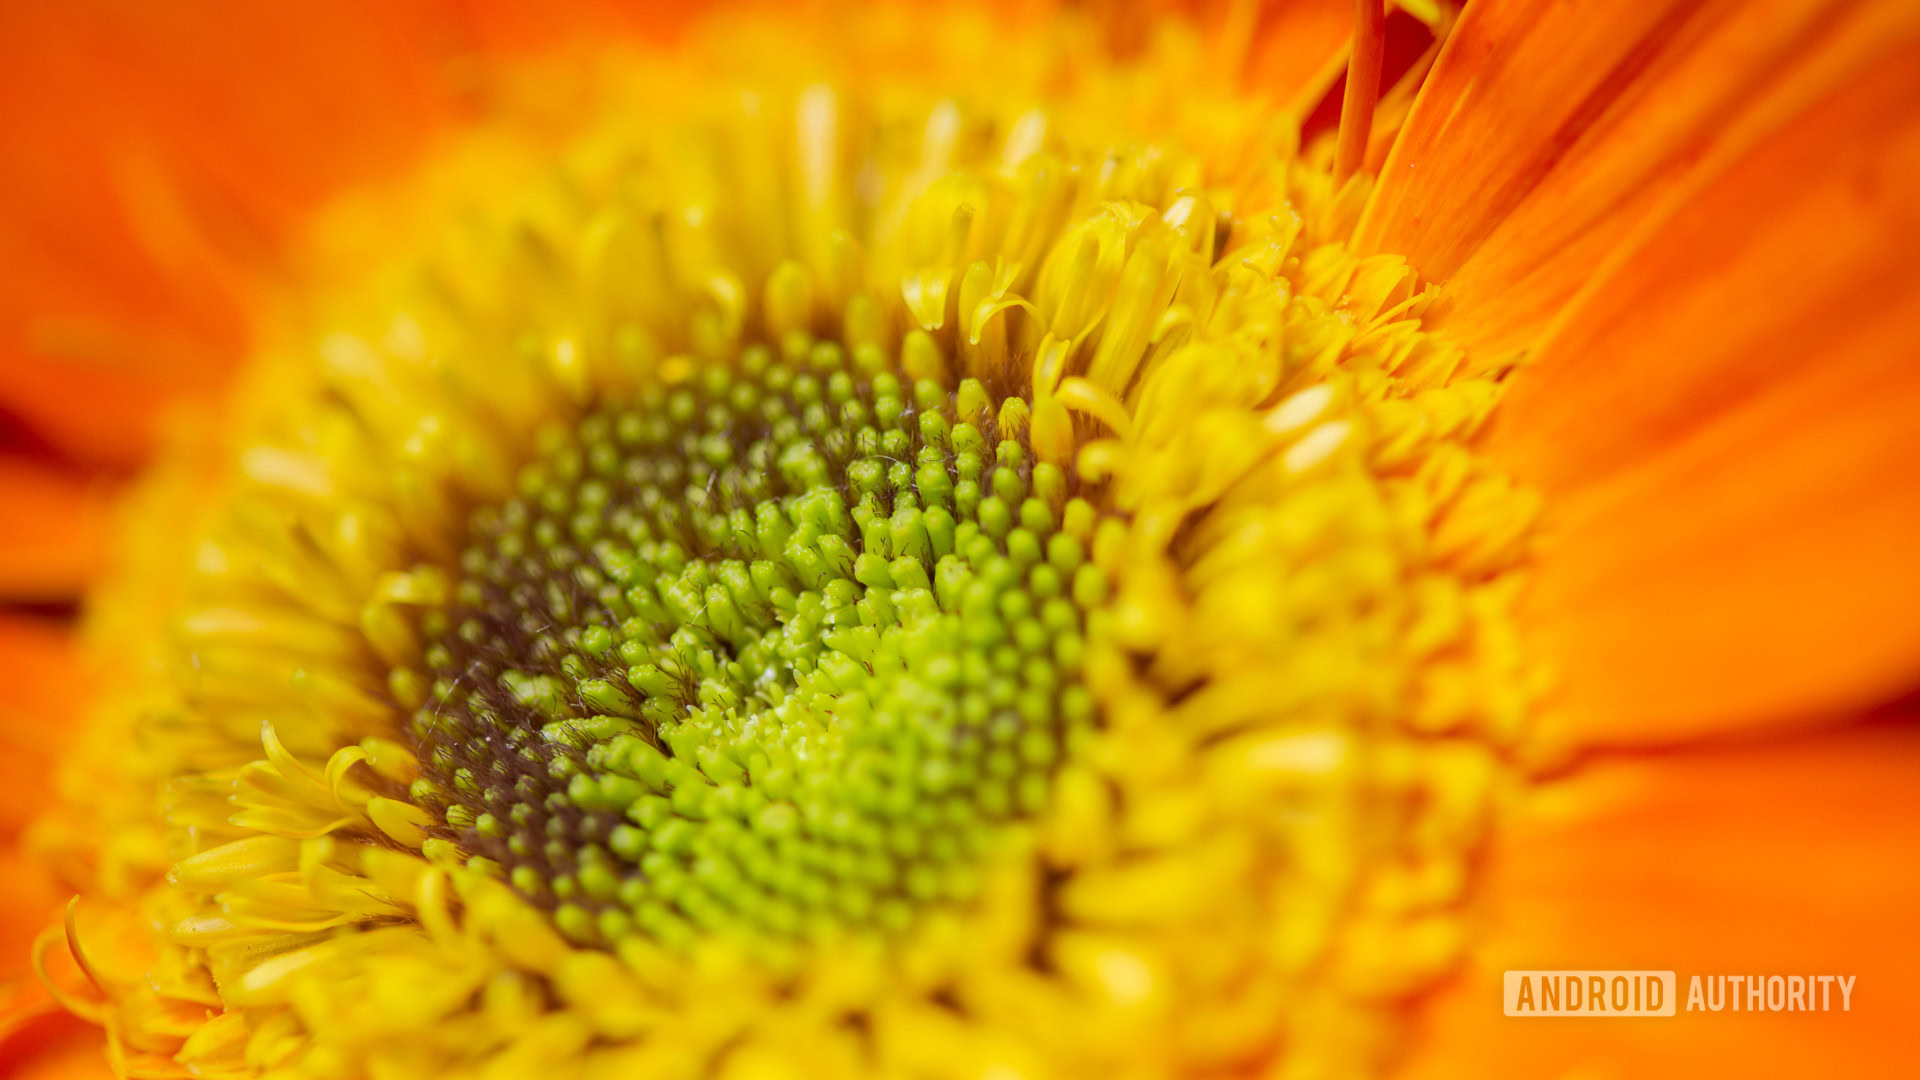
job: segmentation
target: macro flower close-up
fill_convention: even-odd
[[[1199,0],[1187,3],[373,3],[77,0],[0,14],[0,1077],[361,1079],[1276,1078],[1894,1076],[1912,1068],[1920,977],[1920,6],[1906,0]]]

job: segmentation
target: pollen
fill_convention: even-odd
[[[665,55],[522,72],[544,92],[592,103],[564,120],[512,106],[402,184],[342,203],[317,232],[312,280],[262,319],[260,355],[218,423],[189,429],[137,498],[124,570],[93,599],[92,634],[116,672],[41,845],[93,881],[64,936],[87,979],[60,992],[104,1026],[130,1072],[233,1076],[1168,1076],[1266,1069],[1283,1076],[1376,1074],[1393,1059],[1404,1005],[1461,956],[1475,855],[1538,691],[1511,616],[1537,503],[1473,449],[1506,372],[1421,327],[1441,295],[1395,256],[1356,257],[1345,246],[1369,179],[1336,177],[1333,146],[1302,146],[1294,117],[1225,80],[1201,42],[1172,22],[1123,60],[1078,16],[1012,33],[974,16],[877,16],[829,29],[761,15],[715,26]]]

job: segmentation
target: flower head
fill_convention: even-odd
[[[707,16],[673,41],[490,61],[474,119],[397,176],[338,198],[311,222],[305,264],[250,310],[256,347],[215,423],[177,432],[127,505],[125,555],[90,595],[91,719],[34,845],[81,893],[32,953],[53,996],[106,1031],[113,1067],[128,1075],[1192,1075],[1362,1076],[1425,1060],[1409,1010],[1503,954],[1483,906],[1516,871],[1553,865],[1525,844],[1567,784],[1591,814],[1604,763],[1554,781],[1573,751],[1778,725],[1898,693],[1912,673],[1911,569],[1881,592],[1807,573],[1796,619],[1758,619],[1735,656],[1703,645],[1755,579],[1805,549],[1790,531],[1726,548],[1719,538],[1872,471],[1903,438],[1889,422],[1911,395],[1877,336],[1911,325],[1912,272],[1867,220],[1888,206],[1863,180],[1913,174],[1879,124],[1912,126],[1913,19],[1878,7],[1823,16],[1820,49],[1786,48],[1803,23],[1629,10],[1593,25],[1525,5],[1452,8],[1409,4],[1437,42],[1381,95],[1384,20],[1365,2],[1352,48],[1321,51],[1310,6],[1261,19],[878,10],[831,21],[765,12]],[[1795,293],[1748,331],[1705,333],[1714,300],[1779,279],[1781,251],[1819,214],[1848,225],[1808,260],[1883,297],[1853,335],[1815,336],[1827,293]],[[1822,469],[1755,480],[1747,461],[1800,461],[1822,433],[1740,358],[1837,407],[1889,386]],[[1818,535],[1868,538],[1917,518],[1913,484],[1890,484]],[[1662,638],[1660,570],[1722,554]],[[1706,78],[1716,48],[1774,57],[1767,79]],[[1339,128],[1304,136],[1300,115],[1345,70]],[[1855,741],[1817,750],[1806,775],[1861,778]],[[1772,210],[1788,164],[1813,162],[1794,203]],[[1555,45],[1588,65],[1556,83],[1539,66]],[[1729,235],[1714,215],[1765,204],[1755,231]],[[1808,648],[1822,627],[1863,638],[1840,656]],[[1747,766],[1708,757],[1692,790]]]

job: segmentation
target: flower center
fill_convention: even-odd
[[[452,601],[422,618],[431,687],[410,725],[426,769],[413,794],[440,815],[449,838],[553,914],[561,930],[580,943],[611,943],[638,929],[671,943],[730,926],[782,938],[842,926],[904,927],[915,904],[972,895],[971,860],[990,845],[997,824],[1043,808],[1056,762],[1092,734],[1094,700],[1078,679],[1088,615],[1107,595],[1106,579],[1085,557],[1095,513],[1060,467],[1034,462],[1025,441],[1025,401],[998,403],[973,379],[951,392],[929,379],[905,386],[873,349],[853,361],[838,343],[788,340],[785,349],[747,348],[736,370],[718,366],[594,410],[569,434],[552,436],[519,478],[518,497],[476,513]]]

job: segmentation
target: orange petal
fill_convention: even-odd
[[[575,39],[665,35],[697,9],[687,5],[576,0],[558,4],[352,0],[323,4],[150,4],[113,0],[0,6],[0,230],[0,402],[75,459],[122,465],[139,461],[154,443],[153,413],[170,401],[215,392],[244,351],[256,295],[282,272],[282,255],[312,212],[338,191],[408,167],[433,133],[474,113],[485,93],[485,58]]]
[[[1920,28],[1920,7],[1894,2],[1843,3],[1832,0],[1727,0],[1575,5],[1528,0],[1496,0],[1469,4],[1412,112],[1356,232],[1359,250],[1403,253],[1423,275],[1447,282],[1451,305],[1428,321],[1490,356],[1528,345],[1625,236],[1688,186],[1704,181],[1821,96],[1887,55]]]
[[[52,621],[0,615],[0,843],[11,842],[53,791],[52,764],[77,733],[82,694],[87,689],[73,636],[65,627]]]
[[[1912,1018],[1920,1008],[1920,934],[1911,915],[1920,903],[1920,863],[1895,854],[1920,850],[1920,806],[1911,793],[1920,764],[1920,731],[1906,724],[1881,724],[1750,748],[1699,749],[1662,756],[1603,756],[1533,790],[1496,835],[1477,895],[1481,934],[1468,967],[1431,997],[1419,1012],[1402,1080],[1500,1076],[1526,1077],[1889,1076],[1909,1074],[1912,1058]],[[1674,970],[1680,993],[1673,1019],[1521,1019],[1502,1015],[1502,972],[1516,970]],[[1838,989],[1829,986],[1830,1012],[1685,1011],[1687,987],[1693,975],[1853,975],[1851,1010],[1840,1012]]]
[[[1296,116],[1304,117],[1344,70],[1352,28],[1353,8],[1351,0],[1295,0],[1260,6],[1247,63],[1248,82],[1287,105]]]
[[[1920,318],[1920,263],[1912,255],[1920,214],[1910,195],[1920,172],[1920,43],[1912,41],[1857,83],[1809,111],[1688,202],[1651,239],[1607,274],[1550,334],[1533,369],[1521,371],[1491,433],[1490,447],[1521,479],[1545,491],[1550,516],[1526,613],[1535,649],[1558,671],[1563,692],[1545,731],[1548,740],[1579,743],[1685,739],[1709,732],[1839,713],[1893,697],[1920,680],[1920,479],[1920,372],[1912,339]]]
[[[0,1059],[8,1063],[7,1076],[12,1080],[110,1080],[114,1075],[108,1063],[105,1035],[102,1030],[72,1016],[59,1012],[45,1012],[26,1020],[11,1032],[0,1037]]]
[[[0,524],[0,601],[42,601],[67,599],[77,595],[99,570],[109,523],[110,490],[104,481],[18,457],[0,456],[0,506],[6,507],[4,524]]]
[[[343,184],[405,161],[419,145],[421,132],[444,116],[449,95],[430,75],[436,54],[415,38],[432,27],[397,5],[349,4],[280,8],[241,4],[158,6],[106,1],[51,5],[8,5],[0,23],[0,120],[9,135],[0,151],[0,203],[12,209],[0,229],[0,398],[65,450],[99,462],[136,460],[151,440],[149,409],[179,389],[204,391],[214,386],[244,341],[244,311],[234,290],[271,271],[274,250],[312,207]]]
[[[95,1070],[71,1075],[99,1075],[101,1062],[97,1036],[85,1037],[80,1027],[44,1015],[58,1010],[39,988],[29,962],[31,941],[45,928],[57,924],[66,895],[42,864],[21,850],[22,831],[29,819],[52,800],[56,756],[76,732],[76,695],[83,686],[70,633],[54,624],[0,616],[0,1060],[21,1063],[19,1068],[74,1064],[64,1048],[75,1036],[88,1039],[85,1057]],[[20,1075],[63,1075],[28,1071]]]

